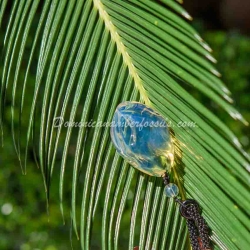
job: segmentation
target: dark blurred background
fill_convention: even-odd
[[[205,28],[209,30],[226,30],[228,31],[233,30],[249,35],[250,31],[250,0],[208,0],[204,1],[194,0],[185,0],[183,4],[184,8],[195,18],[193,19],[201,20],[203,23]]]
[[[4,138],[4,146],[1,150],[0,159],[0,166],[1,166],[0,177],[0,250],[58,250],[71,249],[70,242],[70,229],[69,217],[66,218],[67,226],[63,225],[58,202],[58,181],[56,175],[51,188],[50,215],[46,215],[46,206],[44,188],[41,178],[40,171],[34,163],[34,159],[31,151],[27,167],[27,176],[22,175],[19,163],[13,146],[10,128],[11,121],[10,116],[10,109],[8,102],[11,98],[11,95],[7,96],[7,104],[5,117]],[[196,0],[186,0],[184,6],[194,18],[192,24],[199,32],[212,48],[214,57],[218,60],[217,67],[222,74],[222,78],[226,83],[232,93],[236,106],[247,120],[250,121],[250,96],[250,18],[250,0],[226,0],[222,1],[214,0],[208,0],[204,1]],[[204,105],[213,109],[238,137],[245,149],[250,153],[249,139],[250,129],[242,124],[231,119],[227,114],[223,112],[213,103],[197,92],[193,91],[193,95],[198,99],[202,101]],[[128,221],[124,221],[122,226],[121,243],[126,239],[127,230],[129,223],[130,214],[124,214]],[[100,249],[100,235],[94,239],[92,250]],[[2,48],[4,36],[3,28],[0,29],[0,45]],[[75,236],[73,241],[74,249],[79,249]],[[70,192],[70,184],[65,186],[66,194]],[[28,119],[28,114],[23,113],[24,121]],[[29,80],[31,85],[34,78],[34,74]],[[26,138],[24,134],[21,140],[25,141]],[[0,64],[0,75],[2,72],[2,67]],[[66,214],[70,214],[65,206]]]

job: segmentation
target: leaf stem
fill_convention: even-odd
[[[125,47],[119,34],[118,33],[116,28],[112,22],[109,15],[106,11],[104,6],[101,1],[102,0],[93,0],[93,1],[95,7],[99,12],[100,17],[102,18],[108,31],[110,32],[112,40],[116,43],[118,52],[122,53],[124,63],[127,65],[130,74],[134,80],[135,84],[135,85],[139,91],[141,97],[145,104],[150,106],[151,103],[148,96],[146,91],[142,83],[142,81],[137,72],[137,70],[133,63],[131,58],[127,51],[126,47]]]

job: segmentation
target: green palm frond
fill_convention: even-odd
[[[130,209],[131,215],[127,249],[131,249],[138,244],[141,249],[189,249],[186,226],[174,202],[163,197],[163,189],[162,180],[144,175],[135,170],[119,157],[111,143],[109,132],[109,127],[89,126],[84,123],[95,122],[102,124],[111,120],[117,105],[124,100],[139,100],[154,107],[170,122],[175,137],[175,170],[178,174],[177,180],[183,181],[187,196],[198,200],[203,209],[203,213],[212,231],[212,239],[216,245],[215,249],[248,249],[250,245],[249,230],[250,226],[249,167],[249,158],[234,135],[223,122],[184,89],[187,85],[198,90],[216,103],[234,118],[246,123],[242,116],[231,104],[230,92],[220,78],[213,64],[216,60],[210,55],[211,49],[184,19],[191,19],[188,14],[176,1],[122,0],[99,0],[75,1],[57,0],[40,2],[31,0],[10,2],[3,0],[1,4],[0,19],[1,24],[8,4],[11,10],[6,28],[3,48],[1,98],[1,127],[3,122],[6,95],[11,97],[12,136],[24,173],[30,145],[38,149],[37,160],[41,169],[48,200],[50,195],[49,188],[54,176],[60,174],[59,191],[61,209],[63,213],[64,189],[66,183],[72,185],[71,203],[73,227],[76,234],[80,239],[82,249],[90,249],[92,229],[99,218],[96,211],[103,207],[102,227],[97,230],[102,234],[102,249],[118,249],[125,209]],[[54,126],[57,117],[65,121],[79,122],[84,126],[74,127]],[[180,126],[180,122],[195,122],[196,128]],[[25,153],[20,139],[23,134],[27,136]],[[29,112],[29,120],[23,120],[23,111]],[[32,95],[27,95],[27,88],[32,89]],[[77,204],[81,204],[81,211],[77,211]],[[25,69],[25,74],[21,73],[21,67]],[[73,165],[69,159],[74,159]]]

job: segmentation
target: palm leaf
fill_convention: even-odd
[[[196,32],[183,18],[191,19],[187,12],[177,3],[173,1],[128,0],[124,1],[110,0],[76,1],[55,0],[42,2],[29,0],[11,2],[4,0],[1,2],[0,23],[6,13],[6,6],[11,5],[3,48],[3,65],[1,92],[1,127],[3,122],[6,95],[11,97],[12,136],[19,159],[25,173],[29,147],[32,142],[34,149],[38,148],[37,161],[41,169],[48,201],[50,186],[54,176],[60,172],[59,192],[61,208],[63,214],[64,186],[68,183],[72,184],[71,205],[73,226],[76,234],[80,239],[82,249],[90,249],[93,229],[99,219],[98,212],[103,207],[102,228],[97,229],[102,233],[102,249],[118,249],[126,209],[131,212],[128,245],[121,247],[131,249],[138,244],[141,249],[188,249],[187,232],[184,219],[181,218],[174,202],[163,197],[163,189],[162,180],[145,176],[132,168],[118,156],[110,141],[109,127],[91,126],[72,127],[54,126],[55,117],[61,117],[64,121],[93,122],[110,122],[117,105],[124,100],[139,100],[154,107],[169,121],[174,132],[175,156],[174,174],[186,191],[185,197],[193,197],[203,206],[203,213],[212,231],[211,237],[215,245],[215,249],[248,249],[250,243],[248,230],[250,226],[249,213],[250,209],[249,186],[249,158],[234,135],[223,122],[185,90],[187,85],[200,91],[236,119],[246,122],[240,114],[231,104],[230,92],[219,78],[219,74],[213,66],[215,59],[210,55],[211,50]],[[180,122],[195,121],[196,128],[180,126]],[[20,136],[27,134],[26,149],[23,153]],[[23,110],[30,113],[28,121],[23,121]],[[34,91],[32,96],[27,96],[27,87]],[[21,74],[21,67],[25,67],[25,74]],[[77,204],[81,204],[81,211],[77,211]],[[34,75],[33,85],[29,80]]]

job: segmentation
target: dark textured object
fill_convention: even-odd
[[[201,216],[199,206],[197,202],[192,203],[189,203],[189,206],[186,206],[187,211],[186,212],[189,216],[190,219],[187,220],[187,223],[189,231],[192,247],[194,249],[208,250],[211,249],[210,244],[209,234],[209,230],[207,225],[205,219]],[[199,241],[200,239],[201,246],[199,246]],[[191,225],[193,226],[191,228],[190,224]],[[195,227],[195,230],[192,228]],[[197,245],[198,243],[198,247],[197,249]],[[196,238],[196,240],[193,239]],[[199,233],[199,238],[198,236]]]
[[[193,218],[193,214],[190,213],[190,208],[195,207],[197,207],[199,209],[198,203],[194,200],[190,199],[183,201],[180,203],[180,211],[181,215],[187,219],[191,219]]]
[[[204,218],[201,215],[201,210],[198,203],[194,200],[193,199],[189,199],[182,201],[176,198],[175,197],[175,201],[180,205],[179,209],[182,216],[187,219],[187,225],[189,233],[190,241],[192,248],[192,250],[211,250],[209,234],[209,229]],[[170,179],[169,175],[166,172],[163,176],[163,179],[164,185],[169,185]]]
[[[189,219],[185,222],[187,222],[188,231],[189,231],[190,242],[192,246],[192,250],[200,250],[199,242],[198,240],[198,236],[199,236],[197,228],[196,228],[194,220],[189,220]]]
[[[165,186],[169,184],[170,182],[170,178],[168,174],[166,172],[163,176],[163,181]]]

